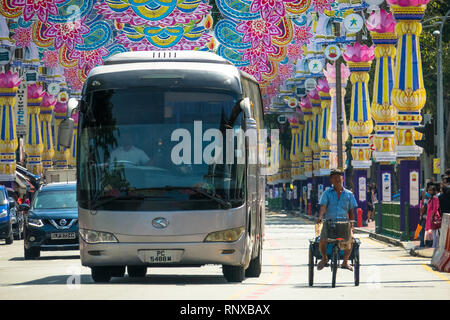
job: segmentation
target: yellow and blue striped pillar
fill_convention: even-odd
[[[375,121],[375,127],[374,144],[375,150],[373,154],[376,162],[390,162],[396,160],[395,149],[396,111],[391,99],[391,95],[394,85],[394,61],[395,63],[397,37],[395,33],[395,21],[392,14],[380,9],[380,12],[373,12],[370,16],[366,24],[371,33],[372,39],[376,46],[375,49],[376,67],[373,88],[373,95],[371,107],[371,112],[372,116]]]
[[[300,180],[304,180],[306,178],[304,172],[305,174],[305,167],[304,160],[305,162],[304,147],[305,125],[304,121],[300,121],[298,126],[299,128],[298,135],[297,146],[299,150],[298,158],[299,162],[299,178]]]
[[[351,111],[350,112],[349,131],[352,136],[352,166],[355,168],[369,168],[371,165],[371,153],[369,135],[373,129],[370,107],[370,102],[368,86],[370,66],[374,57],[374,47],[361,46],[359,43],[355,43],[353,46],[349,45],[346,48],[346,52],[343,56],[347,62],[351,72],[350,80],[352,84]]]
[[[55,106],[54,113],[55,111],[55,126],[54,130],[56,138],[54,161],[54,165],[56,169],[67,169],[69,156],[69,149],[59,145],[58,136],[58,129],[61,122],[66,118],[67,108],[67,103],[58,102]]]
[[[37,175],[42,175],[43,171],[42,159],[42,155],[44,148],[41,133],[40,118],[39,120],[41,100],[44,94],[42,86],[35,84],[27,86],[27,97],[28,129],[25,146],[25,152],[27,156],[27,165],[26,163],[27,170]]]
[[[78,123],[79,113],[77,112],[73,114],[71,118],[74,120],[74,128],[72,137],[72,141],[70,150],[69,165],[72,167],[76,167],[77,146],[77,139]]]
[[[428,0],[408,1],[388,0],[397,22],[395,30],[398,38],[397,55],[395,69],[395,79],[391,97],[393,104],[397,111],[397,128],[396,132],[397,144],[395,148],[399,164],[400,206],[400,229],[403,233],[402,237],[408,241],[408,235],[413,233],[419,221],[419,208],[421,172],[421,164],[418,158],[424,150],[415,144],[415,140],[421,139],[423,135],[415,130],[422,120],[421,111],[426,102],[426,91],[424,86],[419,38],[422,31],[421,19],[423,18]]]
[[[325,176],[329,175],[330,171],[330,155],[331,151],[330,146],[330,142],[327,135],[328,130],[330,121],[330,114],[332,99],[331,101],[330,90],[328,83],[325,79],[319,79],[318,82],[317,88],[320,99],[321,104],[322,112],[321,120],[319,128],[319,136],[320,158],[319,171],[320,169],[320,175]]]
[[[415,140],[421,139],[422,135],[413,128],[419,126],[422,119],[421,110],[424,106],[426,101],[426,91],[424,86],[419,38],[422,31],[422,26],[420,21],[423,17],[426,7],[427,1],[421,1],[422,5],[416,6],[403,6],[397,5],[397,1],[390,0],[391,8],[397,21],[396,30],[398,38],[398,50],[395,69],[395,76],[394,87],[392,91],[392,102],[397,110],[397,129],[396,131],[397,143],[396,149],[398,158],[418,158],[423,150],[415,144]]]
[[[309,97],[305,98],[302,98],[301,102],[301,106],[304,116],[305,126],[303,138],[304,143],[303,147],[304,159],[304,174],[307,178],[311,178],[313,173],[313,162],[312,145],[311,147],[312,142],[313,122],[313,115],[311,103]]]
[[[330,90],[329,91],[331,99],[330,111],[328,127],[326,135],[328,140],[330,141],[330,156],[329,160],[330,165],[330,169],[334,169],[338,168],[338,156],[337,133],[337,106],[336,73],[336,65],[334,64],[327,63],[327,67],[324,71]],[[350,75],[350,71],[344,63],[340,63],[341,75],[341,111],[343,122],[342,127],[342,150],[345,150],[345,143],[348,138],[348,128],[346,118],[345,103],[346,87],[348,79]],[[344,168],[340,168],[345,170],[346,158],[346,154],[344,151],[342,154]]]
[[[20,81],[19,75],[10,71],[0,74],[0,180],[6,187],[13,187],[15,178],[16,161],[15,152],[18,146],[15,125],[15,118],[14,109],[15,99]]]
[[[291,147],[290,151],[291,169],[291,178],[294,180],[298,179],[299,171],[299,164],[298,155],[299,151],[298,148],[298,130],[299,132],[298,120],[295,118],[291,118],[289,119],[291,130]]]
[[[312,107],[313,117],[312,121],[313,123],[311,135],[311,148],[313,152],[313,172],[314,176],[320,176],[320,154],[321,150],[319,144],[319,130],[321,119],[321,104],[320,97],[316,89],[308,93]]]
[[[41,135],[43,143],[43,149],[42,158],[43,170],[51,169],[54,153],[55,153],[53,141],[53,135],[51,123],[52,119],[53,110],[56,103],[56,100],[54,96],[46,92],[43,97],[40,106],[41,109],[40,114]]]
[[[343,56],[348,63],[349,68],[351,72],[350,80],[352,84],[351,111],[350,112],[349,131],[352,136],[352,147],[351,151],[353,159],[351,163],[353,169],[353,187],[358,206],[362,211],[363,225],[366,225],[368,217],[368,202],[366,190],[367,186],[367,170],[371,165],[371,152],[369,135],[373,129],[373,125],[371,117],[369,92],[368,88],[369,74],[371,64],[374,57],[374,47],[361,46],[358,42],[352,46],[348,45]]]

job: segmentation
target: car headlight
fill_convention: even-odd
[[[236,228],[220,231],[214,232],[207,235],[204,241],[205,242],[233,242],[238,240],[244,232],[245,231],[245,227],[243,226],[241,227]]]
[[[8,214],[7,210],[3,209],[0,213],[0,218],[6,217]]]
[[[44,225],[42,220],[41,219],[29,218],[27,219],[27,223],[29,226],[38,227],[42,227]]]
[[[102,243],[111,242],[118,242],[117,238],[111,233],[103,232],[101,232],[93,230],[79,229],[80,236],[81,236],[84,241],[90,244]]]

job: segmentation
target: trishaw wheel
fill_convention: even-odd
[[[310,245],[309,252],[309,265],[308,263],[309,271],[308,275],[309,281],[309,286],[313,286],[314,276],[314,257],[311,246]]]
[[[332,278],[332,287],[334,288],[336,285],[336,280],[338,265],[339,253],[339,249],[337,245],[336,245],[333,247],[331,260]]]

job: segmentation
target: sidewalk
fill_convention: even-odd
[[[433,254],[434,250],[433,248],[419,248],[420,241],[401,241],[398,239],[375,233],[375,222],[373,221],[368,223],[368,225],[364,227],[354,227],[354,233],[364,234],[369,234],[369,237],[392,245],[401,247],[410,252],[411,255],[416,256],[431,258]],[[297,211],[283,211],[283,213],[315,222],[317,218],[314,216],[310,216],[305,214],[301,214]],[[273,214],[280,213],[282,212],[266,210],[271,213]]]

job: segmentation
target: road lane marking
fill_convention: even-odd
[[[421,265],[425,268],[424,269],[436,275],[447,282],[448,283],[450,284],[450,279],[443,274],[432,269],[432,268],[425,264],[423,264]]]

